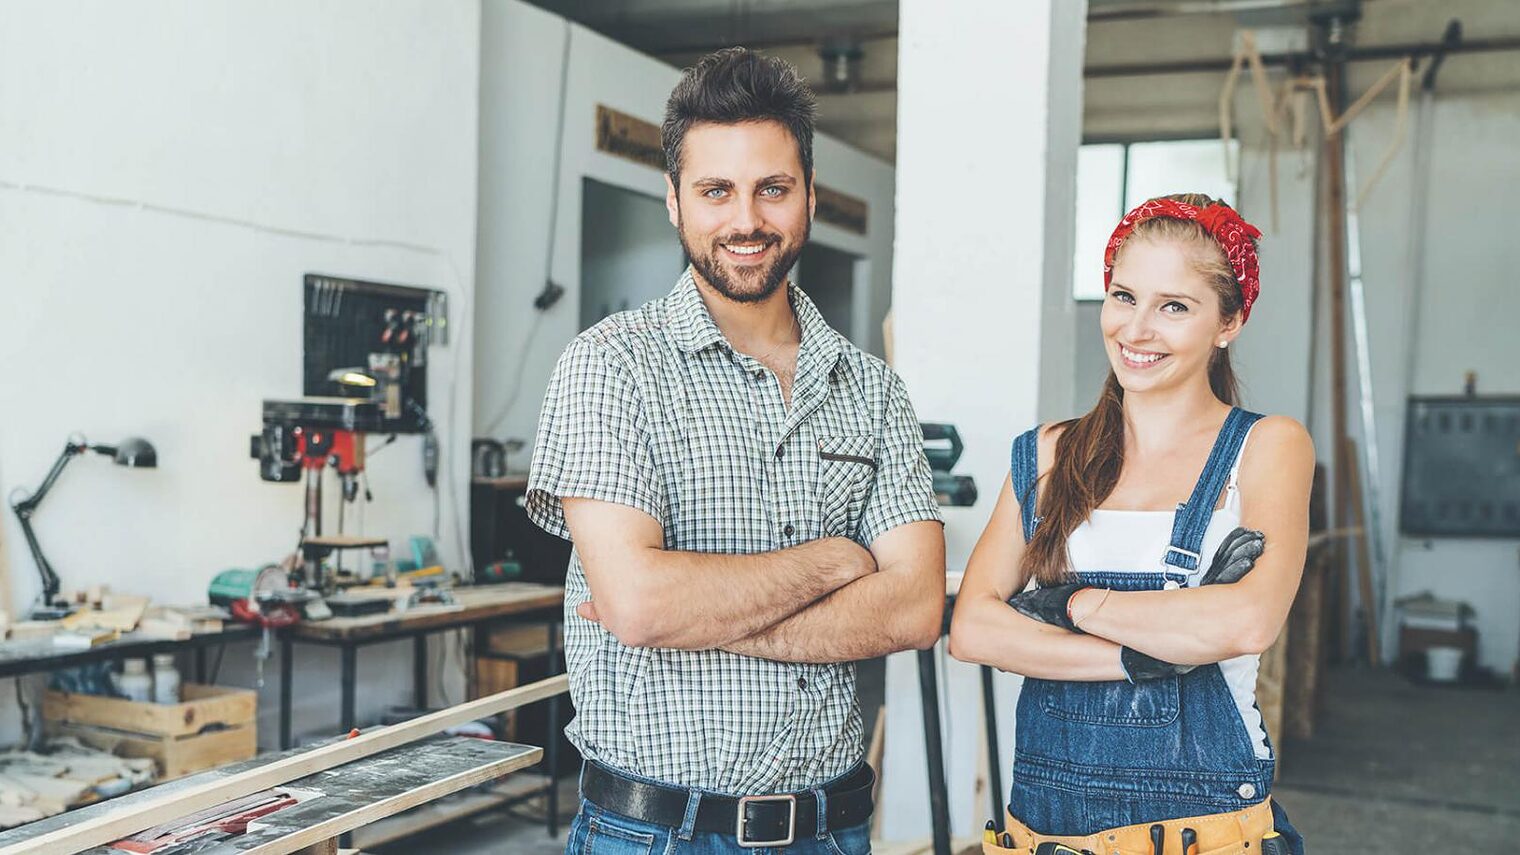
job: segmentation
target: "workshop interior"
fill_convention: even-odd
[[[667,294],[689,262],[669,220],[660,124],[680,71],[712,51],[738,44],[793,63],[817,96],[816,218],[790,277],[834,330],[902,375],[918,418],[947,539],[947,628],[959,579],[1009,471],[1010,426],[1057,422],[1088,411],[1109,370],[1099,327],[1102,250],[1117,219],[1145,199],[1184,188],[1227,200],[1260,230],[1264,301],[1231,351],[1249,408],[1296,418],[1313,437],[1317,462],[1304,573],[1286,625],[1262,658],[1255,696],[1277,758],[1274,790],[1315,852],[1506,851],[1520,835],[1520,309],[1512,224],[1520,221],[1520,5],[1511,0],[882,0],[435,0],[195,3],[4,0],[0,11],[0,301],[12,330],[0,339],[0,678],[0,853],[564,852],[583,759],[563,732],[575,713],[564,654],[569,543],[536,526],[524,505],[542,401],[561,352],[583,329]],[[871,851],[896,855],[979,852],[1013,784],[1014,675],[954,660],[941,643],[856,663],[864,758],[876,773]]]

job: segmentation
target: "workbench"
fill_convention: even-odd
[[[367,825],[531,765],[539,759],[542,750],[523,745],[462,737],[434,736],[288,782],[277,789],[308,791],[316,796],[252,822],[244,835],[213,838],[174,847],[174,855],[283,855],[287,853],[324,853],[336,851],[337,838]],[[39,821],[0,834],[0,847],[17,843],[88,820],[104,812],[129,808],[135,803],[194,788],[301,752],[291,751],[230,765]],[[118,849],[102,846],[84,850],[89,855],[121,855]]]
[[[195,634],[184,640],[168,639],[135,631],[123,634],[120,638],[84,649],[69,649],[55,646],[51,637],[38,637],[0,642],[0,677],[12,677],[64,669],[97,662],[150,657],[155,654],[193,652],[195,656],[194,677],[196,682],[206,682],[205,652],[209,647],[256,638],[259,631],[253,627],[228,621],[221,630]]]
[[[547,632],[551,673],[556,673],[562,658],[559,649],[559,626],[563,619],[564,587],[558,586],[512,582],[451,589],[455,604],[415,606],[405,611],[302,622],[280,630],[280,748],[292,747],[292,720],[294,648],[297,643],[339,648],[340,654],[340,718],[338,732],[347,732],[355,726],[357,654],[360,647],[407,638],[413,640],[413,678],[414,706],[420,711],[428,708],[427,635],[461,628],[485,629],[492,625],[512,623],[543,623]],[[558,733],[546,734],[546,770],[548,774],[548,826],[551,834],[557,831]],[[558,721],[558,697],[548,701],[550,723]]]

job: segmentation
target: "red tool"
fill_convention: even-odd
[[[198,812],[172,822],[151,828],[111,844],[111,848],[134,853],[150,853],[207,835],[242,835],[252,821],[298,803],[297,799],[283,792],[269,790]]]

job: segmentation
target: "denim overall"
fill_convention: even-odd
[[[1026,678],[1018,702],[1010,813],[1038,833],[1049,835],[1087,835],[1122,826],[1241,810],[1269,796],[1275,761],[1258,759],[1220,667],[1206,664],[1186,674],[1133,684],[1126,681],[1088,682]],[[1085,584],[1121,591],[1155,590],[1195,584],[1206,568],[1199,553],[1217,501],[1251,426],[1262,416],[1234,408],[1225,421],[1191,496],[1175,513],[1170,543],[1158,569],[1153,555],[1135,555],[1134,565],[1078,574]],[[1038,429],[1021,434],[1013,443],[1011,481],[1020,502],[1024,535],[1027,543],[1040,520],[1035,513]],[[1301,838],[1274,803],[1274,822],[1296,854],[1303,852]]]

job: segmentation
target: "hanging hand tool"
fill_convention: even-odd
[[[1197,832],[1190,828],[1184,828],[1181,833],[1182,851],[1182,855],[1198,855],[1199,850],[1197,839]]]
[[[1151,826],[1149,830],[1152,848],[1151,855],[1164,855],[1165,843],[1165,829],[1164,825],[1158,823]]]

